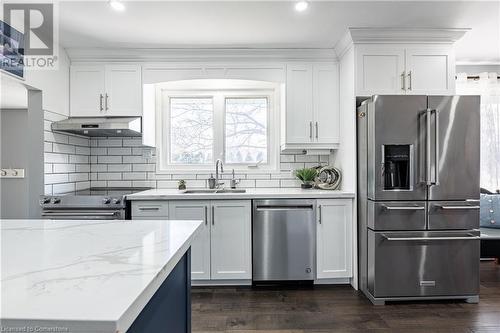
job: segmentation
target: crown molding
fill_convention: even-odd
[[[336,53],[339,58],[347,51],[352,44],[387,43],[408,44],[417,43],[432,44],[436,43],[441,44],[453,44],[465,35],[471,29],[467,28],[405,28],[383,27],[374,28],[366,27],[359,27],[357,28],[349,28],[345,35],[338,41],[334,48]]]
[[[333,49],[329,48],[294,49],[260,48],[67,48],[66,51],[72,62],[179,62],[199,62],[256,61],[301,61],[305,60],[316,61],[336,61],[337,57]]]

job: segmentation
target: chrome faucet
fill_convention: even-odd
[[[216,166],[215,175],[216,173],[215,179],[216,177],[215,184],[216,188],[218,188],[222,185],[225,183],[219,181],[219,166],[220,164],[220,169],[221,175],[224,171],[223,167],[223,163],[221,159],[217,159],[216,162]]]

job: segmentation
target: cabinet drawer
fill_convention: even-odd
[[[439,201],[430,203],[429,205],[428,230],[456,229],[474,229],[479,228],[479,218],[480,209],[479,202],[457,201]]]
[[[133,201],[132,204],[132,218],[151,217],[159,217],[168,218],[169,214],[168,213],[168,202],[162,201],[164,202],[152,201]]]
[[[374,230],[426,230],[426,211],[425,202],[375,202],[369,201],[368,206],[368,219],[369,223],[368,227]]]

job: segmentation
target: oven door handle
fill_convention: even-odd
[[[384,234],[381,234],[383,238],[389,241],[438,241],[459,240],[480,240],[480,236],[476,236],[469,234],[469,236],[463,236],[441,237],[390,237]]]
[[[116,217],[120,214],[119,213],[118,211],[112,212],[98,212],[90,213],[92,212],[87,213],[83,212],[54,212],[48,211],[50,212],[42,212],[42,217],[50,218],[53,217],[55,218],[60,217],[80,217],[90,219],[103,219]]]
[[[386,210],[413,210],[411,211],[418,210],[425,210],[425,207],[423,206],[392,206],[382,205],[382,208]]]

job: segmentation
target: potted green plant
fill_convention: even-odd
[[[295,171],[295,175],[302,183],[300,187],[304,189],[308,189],[312,188],[312,184],[314,181],[317,174],[317,170],[314,168],[303,168]]]

